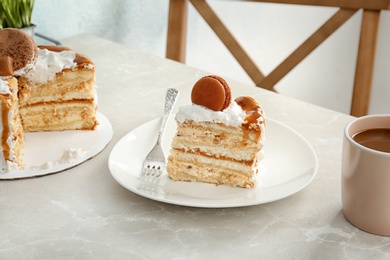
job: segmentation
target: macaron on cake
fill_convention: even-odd
[[[242,96],[233,100],[231,90],[227,82],[221,77],[214,75],[209,75],[201,78],[194,84],[191,93],[192,104],[180,107],[176,115],[177,131],[172,141],[170,153],[168,157],[167,170],[170,180],[177,181],[211,183],[217,185],[226,185],[232,187],[251,188],[255,187],[258,173],[258,165],[263,157],[263,149],[265,134],[265,121],[263,108],[251,97]]]
[[[200,105],[208,108],[214,111],[222,111],[227,108],[230,104],[231,100],[231,91],[229,86],[223,78],[213,75],[203,77],[197,81],[193,87],[192,91],[191,96],[192,103]]]
[[[17,76],[21,76],[28,72],[35,63],[38,55],[38,48],[33,39],[28,35],[19,29],[7,28],[0,30],[0,58],[4,61],[12,62],[12,69],[13,73]]]

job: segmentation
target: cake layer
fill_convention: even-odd
[[[82,68],[76,69],[67,69],[60,73],[57,73],[54,80],[42,83],[36,82],[30,82],[28,79],[23,77],[19,78],[19,102],[21,106],[23,106],[36,103],[54,101],[79,100],[93,100],[95,95],[95,90],[94,69]]]
[[[20,107],[20,111],[23,127],[25,132],[46,131],[78,130],[93,130],[96,126],[98,124],[95,116],[96,110],[96,105],[91,101],[82,101],[72,100],[74,101],[60,102],[48,102],[22,106]]]
[[[223,124],[219,124],[208,122],[199,122],[195,124],[192,120],[187,120],[182,124],[178,124],[177,133],[172,143],[172,148],[201,153],[210,156],[229,159],[248,164],[253,164],[257,157],[258,151],[262,149],[263,143],[261,139],[261,132],[245,129],[241,127],[227,126]]]
[[[228,186],[248,188],[254,186],[256,167],[258,160],[254,161],[252,165],[249,165],[234,161],[206,156],[202,154],[191,153],[180,150],[172,149],[167,166],[167,170],[171,179],[177,181],[187,181],[211,183],[219,185],[223,184]]]

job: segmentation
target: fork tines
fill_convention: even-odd
[[[148,164],[147,165],[143,167],[143,175],[159,177],[162,174],[164,169],[160,166]]]

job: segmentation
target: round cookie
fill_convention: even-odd
[[[16,71],[25,67],[26,65],[34,63],[37,57],[38,53],[38,49],[33,39],[28,35],[19,29],[8,28],[0,30],[0,57],[8,57],[12,58],[13,62],[13,70]]]
[[[218,76],[213,75],[209,75],[201,78],[197,81],[193,87],[191,95],[191,99],[194,104],[200,105],[208,108],[215,111],[221,111],[227,108],[231,102],[231,92],[230,88],[227,83],[224,79]]]

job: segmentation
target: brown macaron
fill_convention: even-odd
[[[35,63],[38,53],[38,49],[33,39],[28,35],[19,29],[8,28],[0,30],[0,58],[5,57],[11,57],[13,62],[12,66],[14,71],[24,68],[27,64]]]
[[[203,77],[197,81],[193,87],[192,91],[191,96],[192,103],[203,106],[215,111],[222,111],[228,107],[231,102],[232,97],[231,96],[231,91],[229,86],[226,81],[222,78],[218,76],[214,75],[209,75]]]

